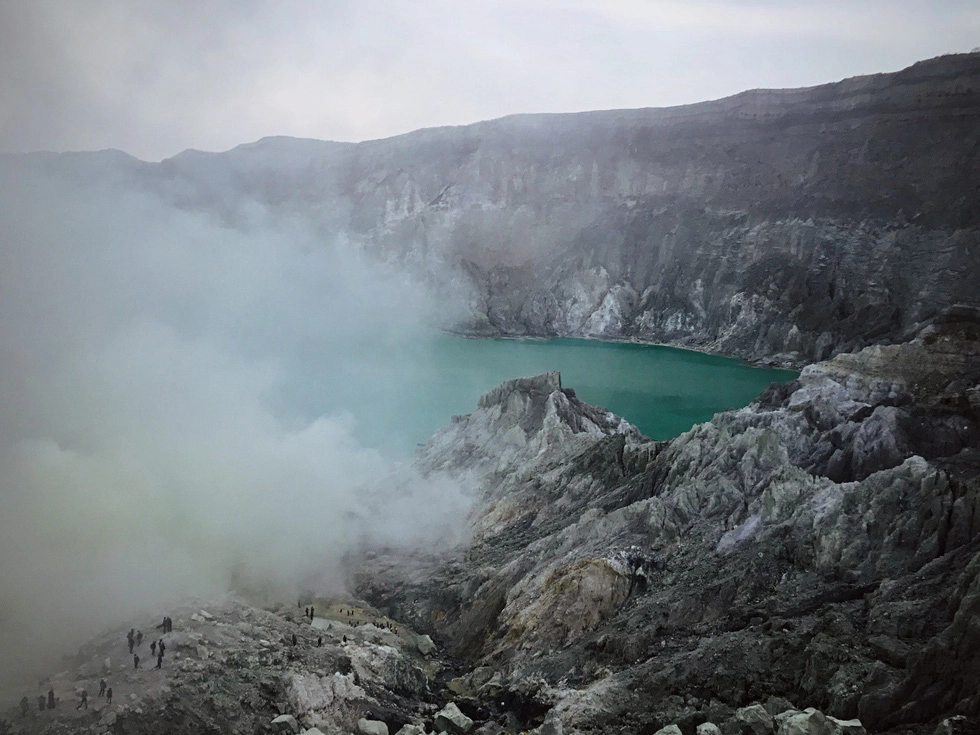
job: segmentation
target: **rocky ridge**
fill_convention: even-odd
[[[975,282],[980,269],[980,52],[929,59],[896,73],[860,77],[806,89],[750,91],[722,100],[666,109],[617,110],[557,115],[521,115],[466,126],[422,130],[389,139],[352,144],[273,137],[217,154],[188,151],[158,164],[140,162],[117,152],[3,157],[3,169],[20,178],[25,167],[87,186],[101,182],[150,193],[168,203],[216,215],[230,224],[246,226],[255,210],[267,211],[289,223],[304,222],[328,240],[357,248],[422,282],[439,300],[446,327],[475,335],[577,336],[688,345],[746,359],[799,366],[874,344],[904,342],[937,315],[958,302],[980,307]]]
[[[580,401],[555,373],[509,381],[483,396],[473,414],[457,417],[419,450],[415,468],[424,474],[455,474],[480,487],[468,541],[452,554],[388,554],[376,548],[349,560],[350,588],[365,601],[303,598],[298,605],[259,605],[237,598],[200,602],[176,611],[163,668],[132,668],[122,629],[91,642],[29,697],[27,715],[11,708],[2,724],[6,733],[362,733],[583,733],[819,735],[973,733],[980,722],[980,640],[976,625],[980,595],[980,314],[958,308],[903,345],[873,347],[811,366],[793,383],[773,386],[749,407],[721,414],[672,441],[652,442],[621,418]],[[60,700],[54,710],[35,711],[31,703],[50,687]],[[101,676],[116,690],[112,706],[93,694]],[[142,651],[158,636],[149,620],[134,622],[148,632]],[[90,692],[89,708],[74,709],[81,688]]]
[[[359,593],[392,614],[428,631],[475,669],[466,691],[476,700],[505,696],[557,732],[651,732],[672,723],[688,734],[700,723],[729,721],[737,709],[773,697],[817,708],[844,721],[856,717],[872,732],[930,732],[942,716],[978,717],[980,665],[974,621],[980,593],[980,500],[980,362],[977,358],[980,324],[974,315],[956,312],[903,345],[870,348],[806,368],[795,383],[773,387],[746,409],[727,412],[669,442],[650,442],[626,424],[607,423],[601,432],[582,420],[589,410],[563,421],[557,407],[576,404],[554,375],[507,383],[482,400],[477,412],[457,419],[420,451],[420,465],[486,478],[471,545],[455,559],[374,560],[355,577]],[[501,437],[510,472],[487,461],[495,450],[487,437]]]
[[[37,692],[28,697],[27,714],[12,708],[0,722],[0,732],[7,734],[95,734],[142,735],[177,733],[271,733],[361,731],[388,721],[395,732],[402,724],[430,724],[440,710],[438,681],[444,667],[431,640],[391,621],[367,605],[345,600],[303,599],[304,606],[260,605],[237,596],[183,607],[173,612],[173,632],[162,633],[148,619],[133,622],[148,634],[135,651],[142,659],[137,669],[127,649],[126,630],[114,630],[92,641],[65,662],[65,669],[38,683]],[[149,647],[160,638],[167,644],[161,667],[157,669]],[[54,692],[55,707],[38,710],[34,702],[49,691]],[[100,678],[114,691],[111,703],[97,694]],[[88,691],[88,706],[78,707],[82,689]],[[311,604],[316,612],[312,621],[304,613]]]

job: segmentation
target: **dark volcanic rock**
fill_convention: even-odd
[[[549,710],[548,719],[583,732],[651,732],[672,721],[688,728],[717,716],[717,707],[736,709],[774,696],[845,719],[859,716],[868,728],[925,733],[940,716],[980,714],[976,626],[980,553],[980,439],[976,430],[980,371],[978,322],[965,318],[931,327],[910,343],[844,355],[804,370],[799,380],[744,409],[723,414],[668,443],[649,442],[627,425],[582,431],[594,409],[556,411],[567,400],[554,376],[509,382],[482,399],[478,410],[441,431],[420,453],[420,465],[484,479],[484,499],[475,512],[473,545],[453,561],[413,561],[377,559],[357,577],[361,592],[396,615],[416,620],[465,659],[498,672],[487,698],[513,691]],[[956,427],[956,442],[939,436],[943,426]]]
[[[748,91],[726,99],[674,108],[515,116],[468,126],[423,130],[390,139],[349,144],[272,137],[218,155],[189,151],[158,164],[144,164],[115,153],[4,158],[5,168],[29,165],[82,182],[106,179],[149,190],[180,206],[213,211],[231,223],[247,220],[256,203],[408,270],[440,296],[448,326],[478,335],[576,335],[693,345],[735,356],[800,365],[871,344],[901,341],[953,304],[980,305],[980,53],[943,56],[895,73],[860,77],[808,89]]]

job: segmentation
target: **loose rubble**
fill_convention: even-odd
[[[468,543],[449,553],[388,555],[382,550],[349,559],[351,598],[315,598],[313,620],[294,604],[256,605],[238,597],[195,602],[173,611],[173,629],[157,637],[167,645],[161,668],[131,666],[125,629],[154,630],[154,621],[140,619],[89,643],[59,672],[24,692],[28,707],[9,705],[0,734],[310,733],[612,735],[680,733],[684,735],[958,735],[980,731],[980,430],[980,320],[962,312],[930,326],[905,345],[871,348],[812,366],[790,385],[774,386],[749,407],[724,413],[669,442],[650,441],[624,420],[579,400],[556,373],[507,382],[482,397],[474,414],[457,418],[418,452],[417,471],[465,476],[480,488]],[[88,696],[88,709],[73,707],[105,677],[114,697]]]

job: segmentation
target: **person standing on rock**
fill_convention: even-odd
[[[164,642],[163,639],[160,639],[158,648],[159,650],[159,654],[161,657],[164,653],[166,647]]]
[[[107,683],[104,678],[100,680],[100,689],[98,695],[100,697],[104,696],[106,691]]]
[[[140,646],[144,637],[141,631],[137,631],[136,638],[136,646]]]
[[[47,701],[47,705],[49,709],[54,709],[56,706],[55,692],[54,694],[53,688],[50,688],[48,694]]]
[[[152,643],[151,641],[151,654],[154,655],[156,654],[157,641],[153,641]]]
[[[140,658],[138,654],[134,654],[133,658],[134,662],[134,669],[138,669]]]
[[[293,633],[292,636],[292,645],[295,646],[297,645],[298,641],[297,642],[297,637],[295,633]]]
[[[80,693],[80,703],[76,706],[76,710],[84,708],[87,710],[88,707],[87,702],[87,691],[83,689]]]
[[[312,622],[314,618],[314,608],[312,605],[309,609],[309,617]]]
[[[110,687],[106,690],[106,694],[107,704],[111,704],[112,699],[113,691],[111,687]]]
[[[43,712],[45,709],[45,697],[43,694],[38,696],[38,703],[39,711]]]
[[[134,629],[130,629],[130,630],[127,634],[127,639],[129,651],[132,654],[135,642],[135,634]]]
[[[317,648],[322,647],[322,636],[318,637],[316,646]]]
[[[156,668],[160,669],[162,666],[163,654],[161,651],[157,657],[157,661]]]

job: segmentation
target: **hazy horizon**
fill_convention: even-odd
[[[147,161],[158,161],[186,150],[223,151],[272,135],[358,143],[427,128],[469,124],[514,114],[667,107],[722,98],[750,89],[807,87],[861,75],[897,71],[923,59],[975,49],[980,35],[980,11],[966,0],[847,3],[831,0],[814,3],[776,3],[771,0],[624,1],[612,5],[594,0],[497,0],[463,7],[445,0],[423,3],[289,0],[272,6],[254,2],[171,3],[164,7],[138,6],[118,0],[94,0],[83,7],[65,0],[0,5],[0,152],[121,150]]]

